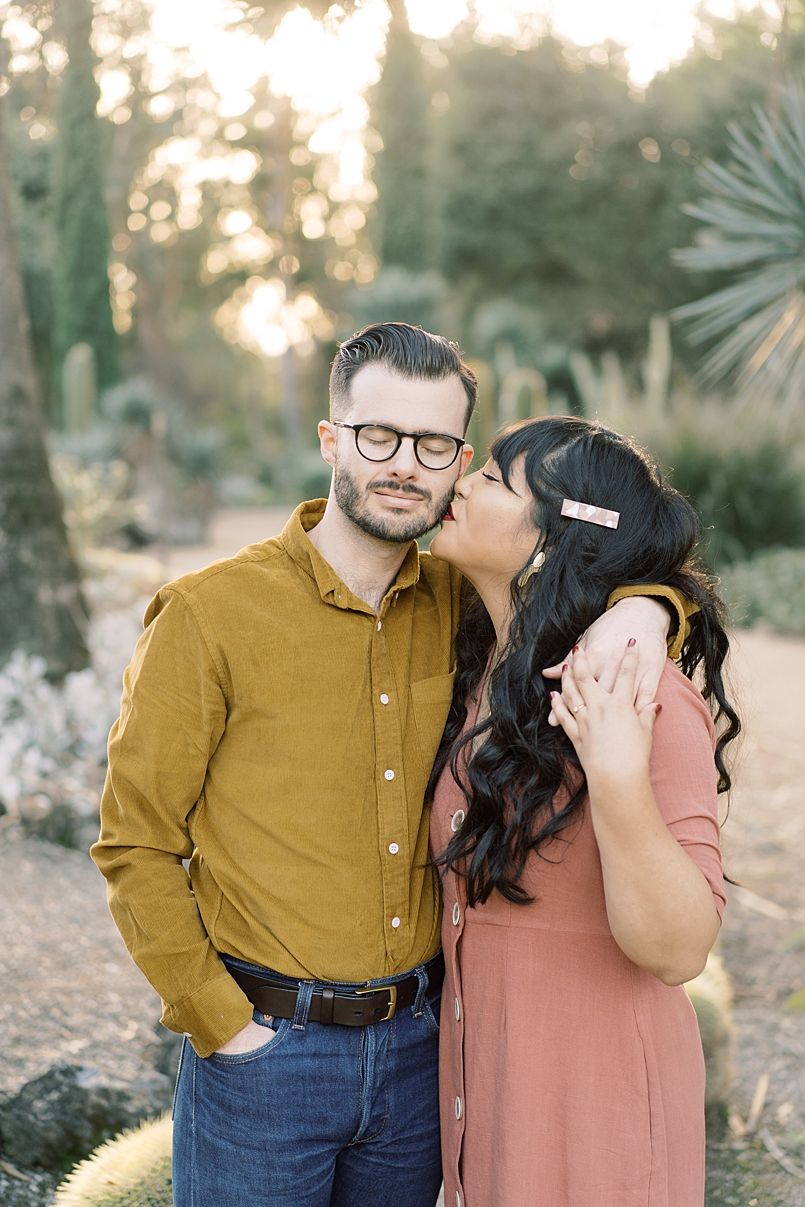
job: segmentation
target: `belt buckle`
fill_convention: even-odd
[[[390,985],[388,986],[378,986],[354,991],[356,996],[373,994],[384,991],[389,993],[389,1007],[387,1015],[379,1021],[390,1021],[394,1016],[396,1011],[397,999],[397,985]]]

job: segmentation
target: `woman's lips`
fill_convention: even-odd
[[[448,508],[447,512],[445,514],[444,519],[447,520],[455,521],[455,515],[453,514],[452,503]]]

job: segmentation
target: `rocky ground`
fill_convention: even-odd
[[[732,888],[720,947],[735,987],[736,1052],[732,1131],[709,1145],[707,1207],[801,1207],[805,1202],[805,805],[805,642],[775,638],[756,631],[739,636],[733,673],[748,728],[724,839],[727,870],[743,887]],[[103,1080],[161,1095],[168,1057],[155,1030],[159,1009],[157,999],[128,958],[107,911],[103,882],[86,854],[5,833],[0,840],[0,1102],[55,1065],[92,1066]],[[47,1207],[59,1177],[27,1168],[0,1151],[0,1207]],[[189,552],[174,574],[232,551],[225,534],[212,551]],[[741,1136],[757,1086],[768,1085],[756,1127]],[[257,519],[254,532],[230,546],[261,538]]]

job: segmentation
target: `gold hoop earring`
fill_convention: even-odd
[[[546,556],[544,551],[540,551],[536,555],[530,565],[522,572],[518,578],[518,586],[521,588],[525,587],[529,580],[540,571],[544,564]]]

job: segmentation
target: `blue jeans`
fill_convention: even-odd
[[[173,1187],[175,1207],[435,1207],[441,1183],[438,1083],[438,1021],[440,998],[420,994],[417,1002],[388,1021],[357,1028],[306,1021],[310,982],[301,982],[295,1020],[273,1020],[276,1031],[263,1046],[247,1053],[199,1058],[185,1039],[177,1082],[174,1110]],[[227,962],[248,972],[266,971],[227,956]],[[271,973],[273,979],[297,987],[300,983]],[[254,1021],[268,1027],[263,1015],[255,1010]],[[385,979],[386,984],[405,979],[410,973]]]

